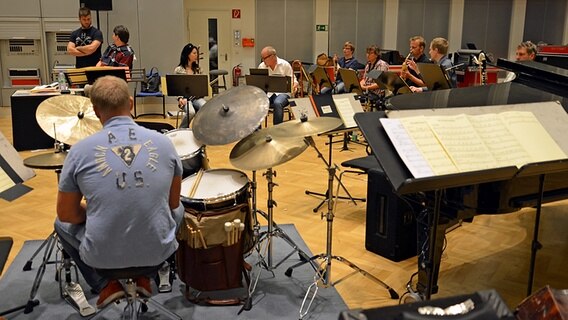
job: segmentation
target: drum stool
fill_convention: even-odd
[[[353,173],[359,175],[363,174],[367,174],[370,169],[375,168],[379,168],[380,164],[374,155],[369,155],[367,156],[361,157],[345,161],[341,163],[341,166],[346,168],[357,169],[355,170],[348,170],[350,169],[343,170],[339,176],[339,182],[341,182],[344,174],[347,173]],[[363,203],[366,200],[363,198]],[[339,191],[338,188],[336,195]]]
[[[228,71],[220,69],[214,69],[216,70],[212,70],[209,72],[211,80],[210,84],[212,88],[213,92],[213,94],[219,93],[219,88],[223,88],[223,89],[227,90],[227,87],[225,75],[228,75]],[[222,80],[223,82],[221,85],[220,80],[220,76],[222,76]]]
[[[177,319],[181,320],[182,318],[176,314],[170,311],[163,305],[149,298],[140,297],[136,291],[137,285],[134,279],[141,277],[147,277],[151,279],[156,275],[162,264],[157,266],[143,267],[132,267],[120,269],[96,269],[97,273],[106,278],[119,281],[123,287],[125,297],[126,305],[123,312],[130,312],[130,314],[124,314],[121,316],[131,319],[138,319],[139,312],[147,312],[150,305],[158,314],[160,319]],[[104,319],[104,314],[111,309],[112,303],[110,303],[98,312],[96,316],[90,319]],[[114,302],[118,303],[121,298],[117,298]]]

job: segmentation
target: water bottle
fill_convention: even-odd
[[[65,75],[63,71],[60,71],[58,75],[58,79],[59,87],[61,93],[69,93],[69,92]]]

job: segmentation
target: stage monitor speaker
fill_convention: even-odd
[[[366,232],[365,245],[366,249],[390,260],[397,262],[417,255],[417,233],[415,216],[413,210],[412,204],[405,201],[395,194],[382,169],[378,168],[368,170],[367,206],[366,219]]]
[[[515,311],[518,320],[568,320],[568,290],[561,290],[553,289],[548,286],[546,286],[530,296],[524,299],[517,307]]]
[[[112,0],[79,0],[80,4],[80,7],[86,7],[92,10],[101,11],[112,11]]]
[[[443,319],[462,320],[515,320],[515,316],[508,308],[506,304],[495,290],[484,290],[471,294],[449,297],[426,301],[422,301],[394,306],[363,310],[354,310],[344,311],[340,313],[339,320],[363,319],[372,320],[439,320]],[[467,302],[469,305],[473,304],[473,308],[463,314],[449,315],[427,315],[420,311],[421,307],[425,307],[429,309],[440,308],[439,310],[443,310],[452,306],[457,307]]]

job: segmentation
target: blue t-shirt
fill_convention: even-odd
[[[60,177],[59,190],[65,192],[81,192],[87,201],[85,233],[79,249],[83,261],[92,267],[101,268],[117,268],[158,265],[174,253],[177,248],[177,242],[175,236],[176,224],[169,206],[169,193],[173,177],[182,175],[181,162],[170,139],[166,136],[139,126],[129,117],[122,116],[112,118],[105,123],[103,129],[72,146],[66,159]],[[181,203],[177,210],[183,210]]]

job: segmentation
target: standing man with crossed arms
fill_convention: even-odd
[[[67,53],[76,57],[76,68],[81,68],[91,66],[95,66],[101,58],[101,45],[103,41],[103,37],[102,32],[93,26],[92,27],[92,22],[90,9],[86,7],[79,8],[79,19],[82,26],[72,32],[67,47]]]

